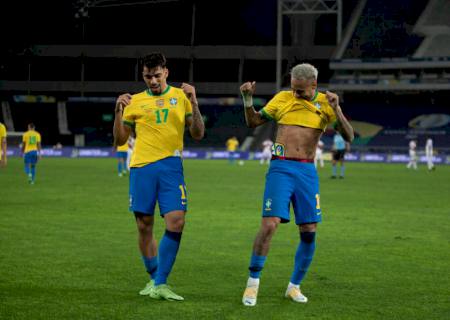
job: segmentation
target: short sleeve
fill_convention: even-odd
[[[41,141],[41,135],[39,134],[37,134],[37,143],[40,143]]]
[[[185,98],[184,101],[185,99],[185,117],[187,117],[192,115],[192,105],[189,99]]]
[[[123,113],[122,120],[124,124],[132,128],[136,127],[135,126],[135,117],[132,111],[132,104],[131,104],[127,106],[126,106]]]
[[[277,114],[281,104],[282,105],[286,102],[286,98],[284,92],[281,92],[277,94],[260,110],[262,116],[267,119],[270,120],[278,120],[277,115]]]

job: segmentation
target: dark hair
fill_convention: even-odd
[[[35,128],[35,127],[34,123],[29,123],[28,126],[33,129]]]
[[[166,60],[165,56],[161,53],[157,52],[154,52],[142,58],[141,61],[142,67],[146,66],[148,69],[152,69],[158,67],[165,68],[166,66]]]

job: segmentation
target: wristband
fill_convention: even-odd
[[[253,100],[251,95],[242,95],[244,107],[246,108],[250,108],[253,107]]]

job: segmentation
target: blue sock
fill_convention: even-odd
[[[336,170],[337,172],[336,165],[333,165],[332,170],[332,175],[335,176],[336,176]]]
[[[31,171],[32,179],[34,182],[35,178],[36,170],[36,165],[31,165]]]
[[[345,171],[345,167],[343,164],[340,169],[340,174],[343,178]]]
[[[118,162],[118,172],[119,174],[122,173],[122,163],[120,162]]]
[[[30,168],[28,164],[25,164],[24,170],[27,176],[28,176],[30,172]]]
[[[182,233],[173,232],[166,230],[164,235],[160,243],[159,248],[159,261],[158,268],[156,274],[155,281],[155,285],[166,284],[168,276],[174,264],[179,247]]]
[[[298,286],[305,276],[313,257],[315,249],[315,232],[302,232],[300,235],[301,241],[298,247],[295,257],[295,261],[294,270],[291,277],[290,282],[294,284]]]
[[[265,256],[258,256],[253,253],[251,257],[250,268],[249,266],[250,273],[250,277],[255,278],[259,278],[265,262],[267,257]]]
[[[142,256],[142,259],[144,263],[146,270],[149,274],[152,279],[154,279],[156,275],[158,265],[158,261],[157,256],[156,256],[149,258]]]

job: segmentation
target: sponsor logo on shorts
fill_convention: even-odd
[[[185,201],[181,201],[182,206],[183,205],[186,205],[188,203]]]
[[[267,211],[271,211],[272,199],[270,199],[270,198],[266,200],[265,203],[265,209],[263,210]]]

